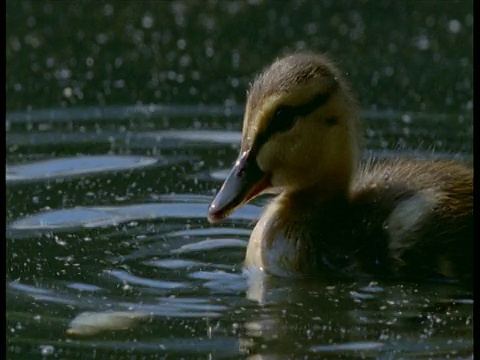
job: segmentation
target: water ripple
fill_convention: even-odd
[[[104,270],[104,273],[112,276],[124,283],[129,283],[129,284],[145,286],[150,288],[161,289],[173,289],[184,288],[188,286],[188,283],[168,281],[158,280],[154,280],[138,277],[128,273],[128,272],[121,270]]]
[[[227,247],[237,247],[246,248],[247,244],[247,241],[238,239],[231,239],[225,238],[227,239],[218,239],[206,240],[194,243],[184,245],[177,249],[172,250],[171,253],[174,254],[188,253],[216,249],[223,249]]]
[[[32,181],[63,177],[79,176],[88,174],[108,172],[134,169],[149,166],[157,163],[158,159],[149,157],[139,156],[124,156],[101,155],[97,156],[84,156],[59,158],[16,165],[7,166],[6,171],[6,182],[15,182]]]
[[[46,211],[22,218],[16,220],[9,224],[8,229],[19,231],[64,230],[79,228],[96,228],[101,227],[114,226],[124,222],[135,220],[149,220],[170,218],[185,219],[190,219],[195,218],[202,219],[206,218],[207,204],[177,203],[149,203],[147,204],[136,204],[124,206],[75,207],[75,208]],[[249,220],[255,219],[260,214],[260,208],[253,205],[246,205],[236,211],[231,217],[232,219]],[[9,234],[13,236],[16,234]]]

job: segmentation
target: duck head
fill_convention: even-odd
[[[303,53],[298,53],[278,59],[254,80],[248,93],[243,125],[241,149],[239,156],[227,178],[209,207],[208,218],[211,223],[215,223],[227,216],[237,208],[263,192],[297,192],[311,189],[320,196],[329,196],[341,191],[347,191],[357,162],[359,147],[358,111],[356,102],[351,94],[348,86],[334,65],[323,55]]]

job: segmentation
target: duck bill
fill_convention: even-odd
[[[214,223],[218,222],[232,213],[235,209],[261,193],[264,190],[270,186],[269,180],[267,174],[262,171],[258,166],[255,156],[252,156],[252,152],[249,150],[240,154],[234,166],[230,172],[218,193],[217,193],[208,210],[208,219],[210,223]]]

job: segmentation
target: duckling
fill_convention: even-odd
[[[324,54],[296,53],[276,60],[254,80],[247,95],[240,154],[227,178],[208,209],[208,220],[213,224],[226,217],[241,205],[266,192],[276,193],[276,197],[268,204],[252,232],[247,248],[245,262],[247,268],[257,268],[274,275],[294,277],[310,276],[324,272],[419,278],[440,276],[451,278],[471,277],[473,269],[473,169],[454,161],[429,161],[410,158],[373,159],[360,163],[361,135],[358,104],[348,84],[334,64]]]

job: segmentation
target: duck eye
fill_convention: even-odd
[[[270,134],[278,132],[283,132],[288,130],[293,127],[296,117],[292,107],[282,106],[277,109],[274,114],[272,118],[270,123],[269,130]]]
[[[274,112],[267,127],[257,138],[255,146],[259,148],[273,135],[280,132],[284,132],[292,128],[298,115],[294,112],[295,108],[286,106],[281,106]]]

